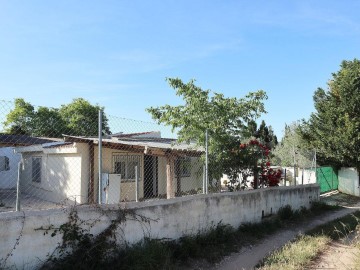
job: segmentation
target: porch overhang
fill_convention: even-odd
[[[157,142],[132,141],[128,141],[122,140],[116,138],[114,139],[102,139],[102,147],[105,148],[120,150],[129,152],[140,153],[155,156],[168,157],[169,155],[181,157],[186,156],[194,157],[198,157],[204,153],[203,149],[194,145],[181,144],[173,143],[173,144]],[[95,146],[99,144],[98,138],[85,137],[64,135],[65,142],[93,143]]]

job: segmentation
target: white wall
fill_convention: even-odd
[[[103,148],[102,153],[103,161],[102,159],[103,169],[103,173],[107,173],[111,174],[115,172],[113,172],[113,155],[135,155],[140,156],[140,166],[139,171],[140,169],[139,182],[139,198],[144,198],[143,183],[143,173],[144,163],[143,154],[123,151],[107,148]],[[135,199],[135,181],[125,181],[125,179],[122,179],[121,192],[121,200],[130,201]],[[96,182],[96,193],[97,195],[98,185],[98,148],[99,147],[95,146],[94,154],[95,166],[95,173],[94,171]],[[111,193],[111,190],[107,191]]]
[[[266,215],[277,212],[281,206],[289,205],[294,209],[298,209],[303,206],[308,208],[313,201],[319,201],[319,185],[307,185],[306,186],[278,187],[239,192],[203,195],[189,196],[167,200],[151,201],[136,203],[123,203],[119,206],[130,213],[150,218],[149,225],[132,218],[123,223],[117,231],[117,238],[122,244],[124,240],[130,243],[135,243],[144,237],[177,239],[184,235],[195,234],[200,231],[208,229],[211,224],[216,224],[221,221],[225,224],[229,224],[236,227],[245,222],[259,222],[262,218],[262,212]],[[44,235],[44,231],[35,229],[52,225],[58,227],[68,221],[69,210],[55,209],[55,210],[12,212],[0,213],[0,258],[5,259],[10,251],[13,255],[7,258],[7,266],[14,266],[21,269],[32,269],[41,261],[46,260],[47,254],[51,253],[61,241],[61,234],[51,238],[50,234]],[[110,219],[118,216],[119,209],[113,208],[109,211],[101,211],[97,208],[92,208],[88,206],[77,206],[78,215],[81,219],[90,222],[85,224],[90,224],[95,220],[101,220],[94,224],[90,232],[96,236],[110,225]],[[20,233],[21,236],[15,250],[12,250]]]
[[[41,199],[53,202],[60,202],[65,200],[81,202],[83,195],[81,189],[81,156],[78,154],[47,154],[39,153],[34,155],[29,155],[24,158],[25,164],[25,169],[22,173],[21,182],[22,192],[35,196]],[[42,161],[41,168],[41,181],[40,183],[32,181],[32,156],[41,157]]]
[[[29,194],[43,200],[57,203],[61,202],[63,203],[72,202],[83,203],[87,202],[88,170],[88,166],[84,161],[87,157],[88,148],[83,145],[73,145],[71,146],[67,146],[60,149],[46,149],[42,152],[23,153],[24,165],[24,169],[21,174],[21,191],[26,194]],[[41,157],[41,182],[36,182],[32,181],[32,163],[33,157]],[[81,179],[85,179],[82,183]]]
[[[0,156],[5,156],[9,158],[9,163],[10,169],[6,171],[0,171],[0,189],[11,189],[16,188],[18,171],[18,164],[21,159],[21,155],[19,154],[15,154],[14,152],[14,148],[12,147],[2,147],[4,148],[0,148]]]
[[[356,196],[360,196],[359,179],[357,170],[354,168],[341,168],[338,172],[338,178],[339,182],[338,189],[341,192],[352,195]]]
[[[191,173],[190,177],[182,177],[181,180],[181,190],[185,192],[192,191],[196,191],[201,188],[202,190],[203,184],[203,165],[202,163],[198,157],[191,157]]]
[[[203,165],[199,157],[191,157],[191,173],[189,177],[181,177],[181,189],[183,192],[196,191],[203,188]],[[166,169],[166,157],[158,157],[158,195],[166,195],[167,178]],[[177,179],[178,178],[174,177],[174,191],[177,192]]]

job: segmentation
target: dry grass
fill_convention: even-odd
[[[355,248],[357,249],[357,253],[360,254],[360,226],[359,224],[356,228],[356,232],[357,234],[354,241]],[[357,268],[355,269],[360,269],[360,258],[358,255],[354,263],[354,266]]]
[[[274,252],[264,259],[259,269],[268,270],[276,269],[277,270],[282,269],[287,270],[304,269],[308,269],[309,265],[323,252],[327,249],[330,242],[341,239],[347,239],[351,233],[353,233],[356,228],[359,236],[360,228],[360,210],[354,213],[320,226],[310,231],[305,235],[299,237],[294,241],[289,243],[280,249]],[[356,245],[360,253],[360,239],[357,239]],[[356,269],[360,269],[360,258],[355,262],[357,267]]]
[[[284,247],[270,255],[264,262],[264,266],[259,269],[269,270],[290,269],[288,270],[302,269],[306,268],[306,265],[313,259],[322,251],[326,248],[327,244],[331,241],[330,237],[322,235],[316,236],[317,237],[304,235],[298,238],[295,242],[287,244]]]

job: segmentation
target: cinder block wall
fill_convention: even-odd
[[[229,193],[189,196],[167,200],[149,201],[138,203],[121,203],[120,208],[138,217],[144,217],[149,219],[149,223],[135,220],[129,216],[127,220],[119,226],[117,239],[120,243],[124,241],[134,243],[141,240],[144,236],[156,238],[167,238],[176,239],[186,234],[194,234],[220,222],[236,227],[245,222],[260,222],[262,217],[277,212],[281,206],[289,205],[294,209],[298,209],[303,206],[308,208],[312,202],[319,200],[319,186],[315,184],[302,186],[278,187],[248,191]],[[61,235],[52,237],[48,234],[44,235],[44,231],[40,229],[51,225],[58,227],[68,221],[69,209],[56,209],[52,210],[0,213],[0,258],[6,261],[6,266],[14,266],[21,269],[33,269],[43,261],[47,260],[47,255],[51,253],[62,240]],[[91,229],[91,233],[95,235],[101,232],[110,225],[110,221],[119,213],[119,207],[114,205],[100,208],[87,206],[77,206],[77,212],[81,220],[97,221]]]

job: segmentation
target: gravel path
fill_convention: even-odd
[[[281,231],[264,239],[256,245],[242,248],[239,252],[226,257],[219,263],[210,269],[232,270],[235,269],[252,269],[265,257],[270,253],[281,247],[299,235],[311,229],[356,211],[360,209],[360,203],[358,202],[348,206],[348,201],[344,200],[344,208],[332,213],[328,213],[311,220],[306,224],[301,225]]]

